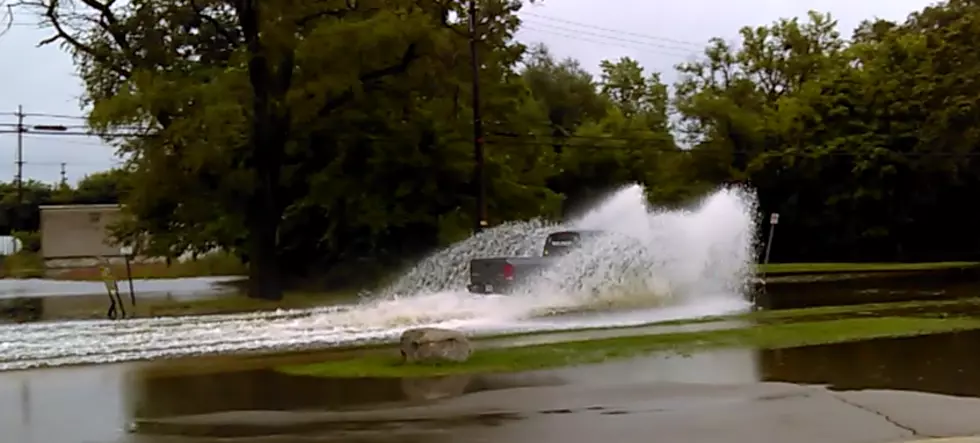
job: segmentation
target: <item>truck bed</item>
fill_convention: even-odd
[[[498,257],[492,258],[474,259],[470,261],[470,283],[468,290],[474,293],[489,294],[493,293],[498,294],[506,293],[520,283],[552,263],[553,257]]]

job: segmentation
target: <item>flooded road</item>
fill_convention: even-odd
[[[337,358],[333,353],[308,353],[279,356],[216,356],[6,372],[0,372],[0,429],[5,442],[71,443],[84,442],[100,443],[201,442],[155,435],[152,430],[128,433],[131,423],[192,415],[254,411],[358,411],[432,404],[473,393],[547,387],[649,386],[682,383],[743,384],[767,381],[826,385],[834,389],[900,389],[980,398],[980,332],[969,332],[767,351],[731,349],[697,353],[689,356],[661,355],[591,366],[522,374],[444,377],[433,379],[353,379],[335,380],[289,375],[271,369],[277,366]],[[42,350],[53,346],[85,352],[97,352],[95,348],[78,348],[83,338],[99,346],[123,346],[130,352],[155,350],[163,355],[185,356],[217,349],[232,338],[246,345],[261,349],[265,340],[324,335],[327,320],[353,321],[347,316],[311,321],[311,310],[299,310],[239,315],[210,316],[201,323],[183,318],[166,318],[116,322],[100,321],[50,322],[6,326],[0,348]],[[778,286],[771,288],[764,304],[773,309],[927,299],[951,299],[980,296],[979,284],[954,280],[943,284],[928,280],[869,286],[863,283]],[[67,312],[87,303],[105,305],[104,295],[69,296],[67,292],[41,298],[44,313]],[[913,308],[894,313],[904,315],[980,315],[977,303],[938,308]],[[207,281],[208,291],[180,290],[153,292],[153,286],[142,286],[145,295],[189,299],[225,296]],[[562,339],[585,339],[623,331],[564,332]],[[539,343],[555,337],[541,336],[503,340],[506,345]],[[677,325],[661,331],[635,327],[637,334],[689,329],[692,325]],[[323,441],[365,441],[348,439],[337,425],[339,434],[326,433]],[[473,420],[489,420],[496,427],[503,418],[492,416]],[[418,441],[439,441],[434,434],[428,433]],[[262,325],[261,334],[249,332],[254,325]],[[181,339],[184,335],[208,338],[203,340]],[[397,443],[414,441],[406,435]]]
[[[277,357],[218,357],[110,365],[72,367],[0,373],[0,425],[6,441],[30,443],[142,442],[153,435],[126,433],[131,422],[234,411],[355,411],[418,405],[478,392],[547,386],[594,387],[626,385],[647,386],[676,383],[742,384],[766,381],[824,384],[841,389],[886,388],[980,397],[980,331],[911,338],[893,339],[770,351],[732,349],[698,353],[688,356],[662,355],[598,365],[532,373],[450,377],[405,380],[389,379],[323,379],[282,374],[270,368],[279,365],[318,361],[329,357],[325,354],[301,354]]]
[[[38,279],[0,279],[0,299],[27,297],[36,298],[67,297],[93,295],[106,295],[106,290],[103,281],[73,281]],[[231,292],[234,288],[221,284],[238,280],[242,277],[200,277],[196,278],[162,279],[133,279],[134,292],[139,296],[161,296],[166,295],[185,298],[198,298]],[[119,281],[120,290],[128,295],[128,281],[123,279]]]

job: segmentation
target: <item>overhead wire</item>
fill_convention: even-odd
[[[691,41],[663,37],[611,28],[570,20],[555,17],[541,14],[525,10],[522,10],[518,15],[531,17],[543,20],[555,22],[617,34],[664,42],[670,44],[684,46],[689,46],[693,49],[703,49],[709,42],[704,42],[700,43]]]

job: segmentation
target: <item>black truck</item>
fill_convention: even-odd
[[[486,294],[496,293],[500,294],[504,293],[526,279],[541,271],[553,262],[558,257],[567,253],[580,245],[583,241],[603,235],[603,231],[585,230],[570,230],[552,233],[546,238],[541,257],[503,257],[474,259],[470,261],[470,283],[467,288],[471,293]]]

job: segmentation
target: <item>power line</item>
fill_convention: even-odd
[[[664,44],[638,40],[635,38],[626,38],[618,36],[605,34],[551,24],[549,23],[538,23],[530,22],[530,24],[536,27],[542,26],[546,28],[551,28],[561,32],[570,32],[576,35],[583,35],[592,37],[601,38],[645,46],[648,46],[665,50],[678,51],[687,51],[687,53],[700,52],[703,48],[697,48],[685,47],[674,44]]]
[[[149,137],[153,134],[134,132],[98,132],[76,131],[46,131],[40,132],[35,131],[28,133],[35,136],[69,136],[100,137]],[[4,134],[17,133],[17,130],[0,130],[0,134]]]
[[[610,37],[604,37],[615,41],[604,41],[600,39],[586,37],[576,34],[566,32],[562,32],[523,25],[520,29],[522,31],[531,31],[544,33],[582,42],[592,43],[608,47],[618,47],[635,51],[659,55],[665,55],[675,57],[687,57],[696,56],[694,52],[685,54],[674,52],[669,52],[657,49],[644,42],[640,42],[633,40]],[[639,46],[630,46],[617,42],[630,43]]]
[[[688,46],[701,50],[707,45],[707,42],[703,43],[699,43],[690,41],[662,37],[610,28],[564,19],[549,16],[526,11],[522,11],[518,14],[537,18],[544,20],[567,24],[580,27],[587,28],[624,35],[657,41],[661,41],[670,44]]]

